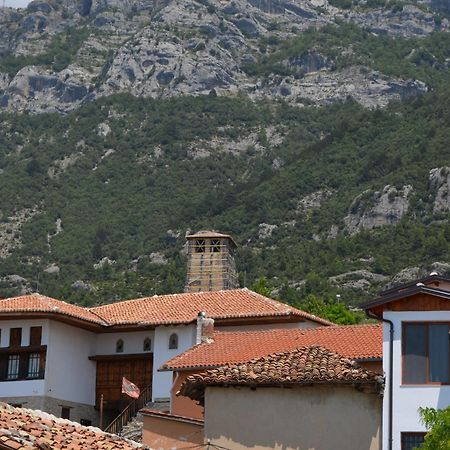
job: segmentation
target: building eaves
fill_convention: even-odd
[[[450,299],[450,291],[434,288],[430,288],[426,286],[418,285],[417,284],[410,288],[399,291],[393,291],[392,293],[380,296],[370,301],[364,303],[359,306],[363,309],[367,310],[390,303],[394,301],[401,300],[420,293],[429,294],[438,297],[446,299]]]

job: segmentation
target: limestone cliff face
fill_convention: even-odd
[[[446,213],[450,212],[450,167],[433,168],[430,172],[429,180],[430,184],[430,188],[435,195],[433,203],[433,213]]]
[[[386,185],[382,191],[376,192],[367,191],[355,198],[350,208],[350,213],[346,216],[344,220],[347,230],[352,234],[364,229],[371,229],[387,225],[393,225],[399,222],[403,216],[407,214],[409,207],[409,198],[413,191],[413,187],[408,185],[399,190],[392,186]]]
[[[295,73],[301,72],[303,76],[283,76],[271,74],[262,77],[251,76],[244,72],[242,66],[260,56],[260,39],[277,39],[281,41],[297,35],[311,26],[320,27],[341,20],[358,24],[379,33],[397,36],[424,36],[435,30],[448,28],[448,20],[436,21],[433,12],[408,5],[399,11],[361,8],[350,12],[336,8],[324,0],[281,0],[276,2],[247,0],[116,0],[34,0],[25,10],[0,9],[0,58],[13,56],[26,58],[19,70],[2,73],[0,60],[0,108],[4,110],[39,112],[67,112],[86,102],[117,92],[128,92],[134,95],[157,98],[184,95],[204,95],[214,90],[217,95],[234,95],[241,91],[255,98],[280,98],[300,106],[305,100],[316,105],[345,100],[350,97],[367,107],[385,107],[388,102],[423,93],[428,89],[421,80],[404,80],[362,67],[351,67],[337,71],[334,62],[312,49],[286,61],[285,65]],[[69,30],[86,36],[72,54],[68,65],[63,70],[40,63],[39,56],[52,51],[52,44],[59,36],[63,43]],[[32,64],[26,64],[27,57]]]

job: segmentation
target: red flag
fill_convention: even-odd
[[[139,398],[140,394],[140,389],[134,384],[130,381],[124,377],[122,379],[122,393],[128,395],[128,396],[136,399]]]

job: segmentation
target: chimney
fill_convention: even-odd
[[[205,343],[212,343],[214,340],[214,320],[211,318],[207,318],[205,312],[199,312],[197,318],[196,344]]]

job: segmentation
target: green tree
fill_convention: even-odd
[[[269,285],[268,281],[266,277],[261,277],[251,286],[251,290],[267,297],[271,297],[271,289]]]
[[[424,444],[419,448],[422,450],[448,450],[450,447],[450,406],[445,409],[420,408],[420,412],[423,422],[429,431],[426,435]]]

